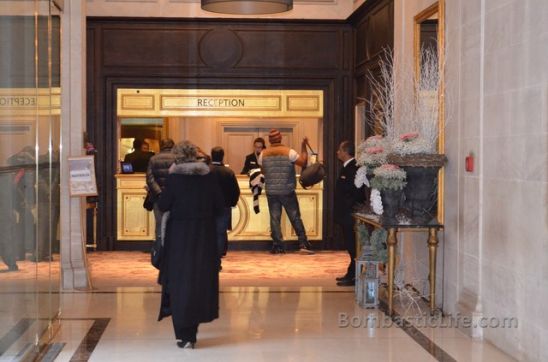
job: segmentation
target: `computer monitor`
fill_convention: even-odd
[[[133,167],[131,163],[129,162],[125,162],[121,161],[121,173],[124,174],[129,174],[134,173]]]

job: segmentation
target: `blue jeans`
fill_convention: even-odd
[[[298,237],[300,247],[308,246],[308,243],[303,222],[302,221],[297,197],[295,192],[292,192],[287,195],[267,195],[267,198],[270,215],[270,220],[271,236],[273,240],[273,244],[275,247],[279,247],[283,246],[283,238],[281,230],[281,221],[282,205],[285,210],[292,225]]]
[[[228,240],[227,231],[229,227],[229,223],[231,214],[231,208],[226,206],[223,210],[221,215],[217,216],[215,221],[216,223],[217,242],[218,252],[219,257],[226,255],[228,244]]]

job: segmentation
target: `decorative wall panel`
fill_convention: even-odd
[[[367,2],[351,17],[351,21],[356,29],[355,40],[355,62],[354,85],[356,99],[354,105],[361,102],[365,99],[368,102],[371,98],[371,86],[367,76],[371,75],[374,77],[378,76],[379,70],[379,66],[378,61],[382,55],[383,49],[393,49],[394,37],[394,0],[373,0]],[[374,113],[369,102],[366,105],[366,116],[371,117]],[[368,125],[363,125],[366,130],[369,135],[374,131],[368,128]]]

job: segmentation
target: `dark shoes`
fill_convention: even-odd
[[[354,286],[355,284],[355,279],[353,278],[349,278],[347,279],[343,279],[339,281],[337,281],[337,286]]]
[[[336,280],[337,282],[342,281],[348,279],[350,279],[350,276],[346,275],[340,277],[336,277]]]
[[[179,341],[178,340],[177,345],[179,348],[188,349],[194,349],[195,347],[195,342],[185,341]]]
[[[309,247],[302,246],[299,248],[299,252],[300,254],[309,255],[313,255],[316,253],[309,248]]]
[[[305,244],[301,244],[298,251],[301,254],[307,255],[311,255],[315,254],[315,252],[311,250],[310,246]],[[277,245],[273,246],[270,252],[272,254],[285,254],[286,252],[284,246],[280,245]]]
[[[307,240],[299,245],[299,252],[300,254],[311,255],[315,254],[315,252],[311,250],[311,246],[309,242]]]
[[[273,246],[270,252],[272,254],[285,254],[285,250],[283,246],[275,246],[277,245]]]

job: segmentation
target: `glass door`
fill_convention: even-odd
[[[23,358],[37,354],[41,345],[49,340],[54,333],[59,310],[59,224],[60,194],[59,183],[60,117],[60,17],[50,1],[23,0],[15,2],[3,2],[0,6],[0,202],[0,314],[0,359]]]

